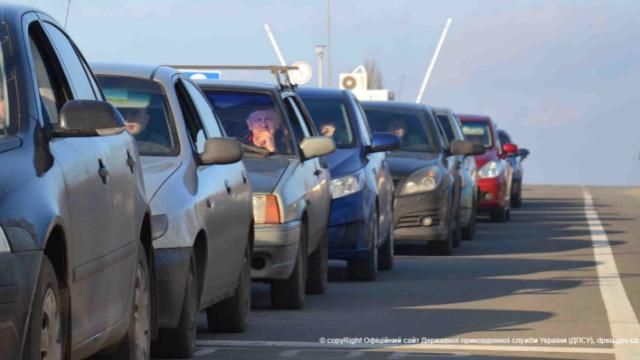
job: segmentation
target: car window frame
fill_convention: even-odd
[[[4,77],[4,100],[7,108],[5,109],[9,125],[4,128],[4,133],[0,134],[0,139],[5,139],[13,137],[17,135],[22,124],[20,120],[19,111],[15,111],[20,108],[20,103],[17,77],[16,74],[16,67],[20,65],[16,63],[16,56],[14,52],[12,35],[4,20],[0,24],[0,39],[7,39],[2,43],[7,44],[1,48],[4,68],[2,70]],[[11,69],[11,73],[7,73],[7,69]]]

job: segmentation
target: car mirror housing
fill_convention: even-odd
[[[400,139],[395,135],[391,133],[378,132],[373,134],[372,141],[371,145],[367,149],[367,153],[371,153],[389,151],[397,149],[400,147]]]
[[[523,159],[529,156],[530,152],[529,150],[525,148],[522,148],[518,150],[518,155],[522,157]]]
[[[302,152],[304,157],[307,159],[324,156],[332,153],[336,150],[336,146],[334,141],[332,138],[324,136],[314,136],[303,139],[300,144],[300,148]]]
[[[200,160],[203,165],[226,164],[234,163],[242,160],[244,152],[244,148],[237,140],[228,138],[212,138],[206,140],[204,147],[205,147],[204,152],[200,156]]]
[[[480,155],[484,154],[485,150],[482,144],[473,143],[468,141],[458,140],[453,140],[450,145],[449,150],[452,155]]]
[[[124,120],[118,110],[110,104],[106,102],[93,100],[73,100],[68,102],[60,109],[59,122],[54,131],[54,136],[59,137],[74,137],[105,136],[119,134],[125,130]]]
[[[503,144],[502,147],[503,152],[507,154],[508,155],[514,155],[518,153],[518,149],[517,145],[510,143],[506,144]]]

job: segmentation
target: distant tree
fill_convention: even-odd
[[[383,80],[383,76],[381,71],[376,60],[372,59],[365,59],[364,66],[367,72],[368,82],[368,89],[372,90],[373,89],[384,89]]]

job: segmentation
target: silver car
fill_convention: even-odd
[[[476,174],[476,164],[473,156],[467,155],[457,155],[454,162],[448,165],[458,167],[461,178],[461,192],[459,217],[462,235],[462,239],[467,240],[472,240],[475,233],[477,205],[478,201],[478,188]],[[460,122],[453,112],[449,109],[443,108],[432,108],[444,138],[449,143],[455,140],[465,141]]]
[[[95,70],[106,97],[123,115],[128,131],[134,135],[141,155],[145,183],[152,214],[152,231],[158,294],[161,300],[158,304],[159,335],[152,345],[153,357],[191,357],[193,353],[198,310],[206,310],[210,330],[242,331],[246,328],[250,306],[250,268],[253,233],[252,192],[242,160],[243,146],[235,140],[227,138],[209,103],[197,86],[175,69],[166,66],[96,65]]]
[[[306,293],[323,293],[327,287],[328,226],[331,198],[329,186],[330,175],[326,165],[319,157],[335,151],[335,145],[332,139],[316,135],[317,131],[306,109],[294,91],[274,85],[209,81],[198,82],[220,117],[227,133],[245,144],[245,161],[254,192],[255,241],[252,262],[252,279],[270,281],[272,305],[279,308],[302,308]]]

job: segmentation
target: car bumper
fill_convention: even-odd
[[[158,324],[160,328],[165,328],[170,329],[175,328],[178,324],[182,310],[185,293],[186,282],[189,270],[192,247],[180,248],[155,249],[154,254],[156,277],[157,290],[158,302]]]
[[[251,279],[260,280],[266,280],[285,279],[289,277],[295,267],[300,238],[301,228],[301,221],[297,220],[282,224],[268,224],[255,226],[255,238],[253,250]]]
[[[506,183],[504,179],[500,177],[485,179],[479,179],[478,182],[479,195],[478,210],[490,210],[496,208],[505,207],[505,201]]]
[[[23,336],[26,324],[31,307],[32,294],[37,282],[39,267],[43,254],[40,250],[18,253],[9,253],[0,255],[0,348],[2,352],[1,358],[16,359],[20,358],[23,345]]]
[[[396,242],[409,241],[441,241],[446,240],[448,234],[446,221],[449,210],[449,199],[448,194],[445,188],[442,187],[431,192],[405,196],[397,196],[394,209],[394,238]],[[431,219],[431,225],[424,225],[425,219]]]
[[[337,199],[332,200],[330,213],[329,234],[329,259],[347,260],[366,257],[369,252],[370,246],[365,235],[367,214],[365,213],[367,199],[364,190],[354,194]]]

